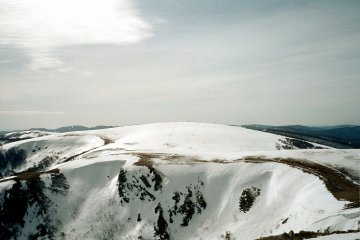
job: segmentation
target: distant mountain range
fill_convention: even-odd
[[[87,127],[80,125],[74,125],[72,126],[67,126],[54,129],[42,128],[33,128],[22,130],[15,130],[9,131],[11,130],[5,131],[0,131],[0,134],[4,134],[12,132],[29,131],[36,131],[53,132],[57,132],[62,133],[66,132],[79,131],[96,130],[101,129],[112,128],[117,126],[107,126],[101,125],[93,127]]]
[[[33,128],[28,130],[36,130],[52,132],[57,132],[61,133],[77,131],[81,131],[94,130],[110,128],[117,127],[115,126],[103,126],[103,125],[92,127],[87,127],[79,125],[76,125],[72,126],[67,126],[54,129],[38,128]]]
[[[48,135],[52,133],[62,133],[78,131],[97,130],[101,129],[112,128],[116,126],[103,126],[87,127],[79,125],[75,125],[73,126],[67,126],[54,129],[40,128],[33,128],[25,130],[4,131],[0,131],[0,145],[5,143],[17,141],[31,138],[43,136]]]
[[[360,149],[360,125],[347,125],[325,126],[318,126],[314,127],[299,125],[276,126],[268,125],[251,124],[240,126],[250,129],[267,132],[275,134],[312,142],[336,148],[345,149]],[[0,144],[46,135],[56,132],[57,133],[62,133],[78,131],[96,130],[117,127],[115,126],[103,126],[87,127],[79,125],[72,126],[67,126],[54,129],[40,128],[33,128],[25,130],[13,131],[0,131]],[[241,125],[233,125],[237,127]]]
[[[252,124],[250,125],[241,126],[250,129],[268,132],[284,136],[300,139],[317,143],[337,148],[360,148],[360,126],[354,125],[339,125],[335,126],[313,127],[298,125],[279,126],[263,125]]]

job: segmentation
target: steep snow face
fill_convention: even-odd
[[[70,193],[77,193],[70,197],[71,204],[66,203],[66,206],[76,206],[76,212],[76,216],[67,216],[67,223],[63,230],[68,239],[77,239],[84,237],[91,239],[97,239],[101,237],[108,239],[114,237],[118,239],[136,239],[140,236],[147,240],[167,234],[173,239],[216,239],[227,232],[245,239],[254,239],[261,236],[273,234],[280,234],[284,231],[317,230],[325,231],[329,226],[332,230],[353,229],[357,227],[356,221],[343,218],[346,211],[338,217],[346,202],[336,200],[317,177],[302,172],[285,166],[277,166],[273,163],[261,165],[246,163],[234,163],[230,164],[212,163],[206,163],[189,165],[165,164],[154,166],[153,172],[146,166],[133,165],[122,168],[123,160],[109,160],[103,164],[93,163],[97,160],[91,160],[90,164],[70,171],[65,164],[59,169],[66,168],[63,172],[70,184]],[[242,193],[248,189],[259,189],[253,200],[245,198],[241,204]],[[327,217],[337,224],[331,225]],[[243,205],[248,205],[247,209],[242,210]],[[162,232],[158,222],[162,222]],[[69,209],[72,214],[75,210]],[[258,226],[253,228],[248,226]]]
[[[15,148],[22,149],[26,154],[22,163],[13,168],[4,167],[3,171],[28,169],[32,171],[0,179],[0,239],[27,239],[32,238],[81,239],[255,239],[291,231],[297,233],[301,231],[328,233],[338,231],[345,236],[353,234],[344,232],[357,230],[360,219],[358,183],[355,178],[359,176],[360,150],[321,149],[301,150],[277,150],[285,138],[271,134],[235,127],[210,124],[182,123],[161,123],[48,136],[5,145],[3,149],[4,154]],[[54,152],[60,154],[50,164],[39,169],[32,168],[47,156],[53,156]],[[334,175],[327,181],[327,173]]]

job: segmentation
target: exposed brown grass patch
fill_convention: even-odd
[[[32,181],[39,180],[40,178],[40,173],[38,172],[23,172],[16,175],[17,180],[18,179],[21,180]]]
[[[104,145],[107,145],[113,143],[115,142],[113,140],[109,138],[102,137],[100,138],[104,141]]]
[[[153,168],[153,164],[152,160],[146,160],[140,159],[140,160],[134,163],[134,165],[139,166],[144,166],[148,168]]]
[[[40,180],[40,176],[43,174],[55,173],[59,173],[60,172],[58,168],[56,168],[51,170],[42,172],[31,172],[27,171],[18,173],[13,176],[10,178],[0,180],[0,182],[4,182],[14,180],[34,181]]]
[[[135,152],[130,154],[137,156],[140,160],[133,165],[142,166],[143,166],[150,163],[146,163],[148,162],[152,162],[152,159],[158,159],[166,161],[170,162],[168,163],[191,165],[199,163],[212,163],[227,164],[234,163],[234,161],[230,161],[222,159],[203,160],[198,158],[195,156],[189,156],[176,154],[156,153],[151,153]]]

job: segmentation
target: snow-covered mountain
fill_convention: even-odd
[[[47,131],[33,130],[26,130],[24,131],[12,132],[4,134],[4,136],[7,140],[14,141],[22,140],[27,139],[40,137],[52,134],[52,133]]]
[[[245,128],[201,123],[158,123],[80,132],[60,133],[9,143],[2,146],[0,160],[0,239],[261,239],[295,239],[299,237],[326,239],[359,239],[360,210],[359,205],[359,178],[360,150],[341,150]]]

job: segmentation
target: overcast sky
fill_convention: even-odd
[[[78,124],[90,126],[99,125],[119,125],[171,121],[212,122],[230,124],[243,124],[254,123],[279,125],[292,124],[315,125],[360,124],[360,1],[273,1],[157,0],[149,1],[103,0],[0,0],[0,129],[21,129],[33,127],[56,127]]]

